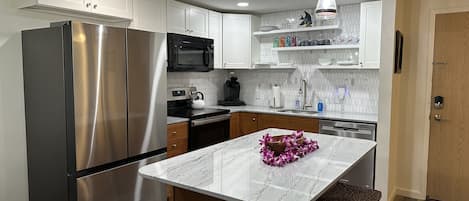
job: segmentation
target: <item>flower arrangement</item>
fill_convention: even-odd
[[[303,137],[303,131],[296,131],[290,135],[276,136],[272,137],[269,133],[263,136],[261,140],[259,140],[261,147],[260,152],[263,158],[263,162],[268,165],[273,166],[282,167],[287,164],[298,160],[303,157],[307,154],[319,149],[318,142]]]

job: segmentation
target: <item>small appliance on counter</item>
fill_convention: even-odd
[[[239,99],[240,95],[240,84],[237,80],[239,78],[235,77],[233,72],[231,72],[231,78],[225,82],[224,89],[224,100],[220,100],[219,99],[218,104],[222,106],[242,106],[246,105],[244,102]]]
[[[168,106],[167,116],[186,118],[190,119],[189,126],[189,138],[188,145],[189,151],[191,151],[229,140],[230,126],[230,111],[222,109],[210,109],[206,108],[198,109],[193,109],[194,97],[202,94],[194,87],[181,87],[177,88],[172,88],[168,89],[168,100],[167,102]]]
[[[192,94],[192,108],[195,109],[203,109],[205,107],[204,94],[202,92],[198,91],[193,93]]]

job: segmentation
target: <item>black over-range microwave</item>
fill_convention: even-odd
[[[168,72],[206,72],[210,71],[214,69],[214,48],[212,39],[202,38],[190,36],[171,33],[168,33],[167,41],[168,49]]]

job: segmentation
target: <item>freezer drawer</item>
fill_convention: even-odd
[[[150,180],[145,179],[138,174],[138,169],[143,166],[148,164],[162,160],[166,158],[166,153],[164,154],[142,160],[106,171],[83,177],[77,179],[77,200],[80,201],[162,201],[166,200],[166,185]]]

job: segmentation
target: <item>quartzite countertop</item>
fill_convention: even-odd
[[[185,122],[187,122],[190,120],[186,118],[174,117],[168,116],[167,119],[167,123],[168,125],[173,124]]]
[[[305,137],[317,140],[320,148],[297,161],[282,167],[272,167],[264,164],[261,160],[259,139],[267,133],[275,135],[289,134],[293,131],[278,129],[268,129],[188,153],[143,167],[138,172],[146,178],[156,180],[174,186],[225,200],[266,201],[278,200],[287,201],[308,201],[317,199],[367,153],[375,147],[376,143],[371,141],[317,134],[305,133]]]
[[[378,123],[378,118],[376,114],[349,113],[327,112],[323,112],[315,114],[304,114],[296,113],[278,112],[285,108],[279,109],[274,109],[269,107],[261,106],[208,106],[208,108],[224,109],[228,109],[232,112],[242,112],[263,113],[268,114],[285,115],[289,116],[308,117],[322,119],[326,119],[344,121],[348,121],[368,123]]]

